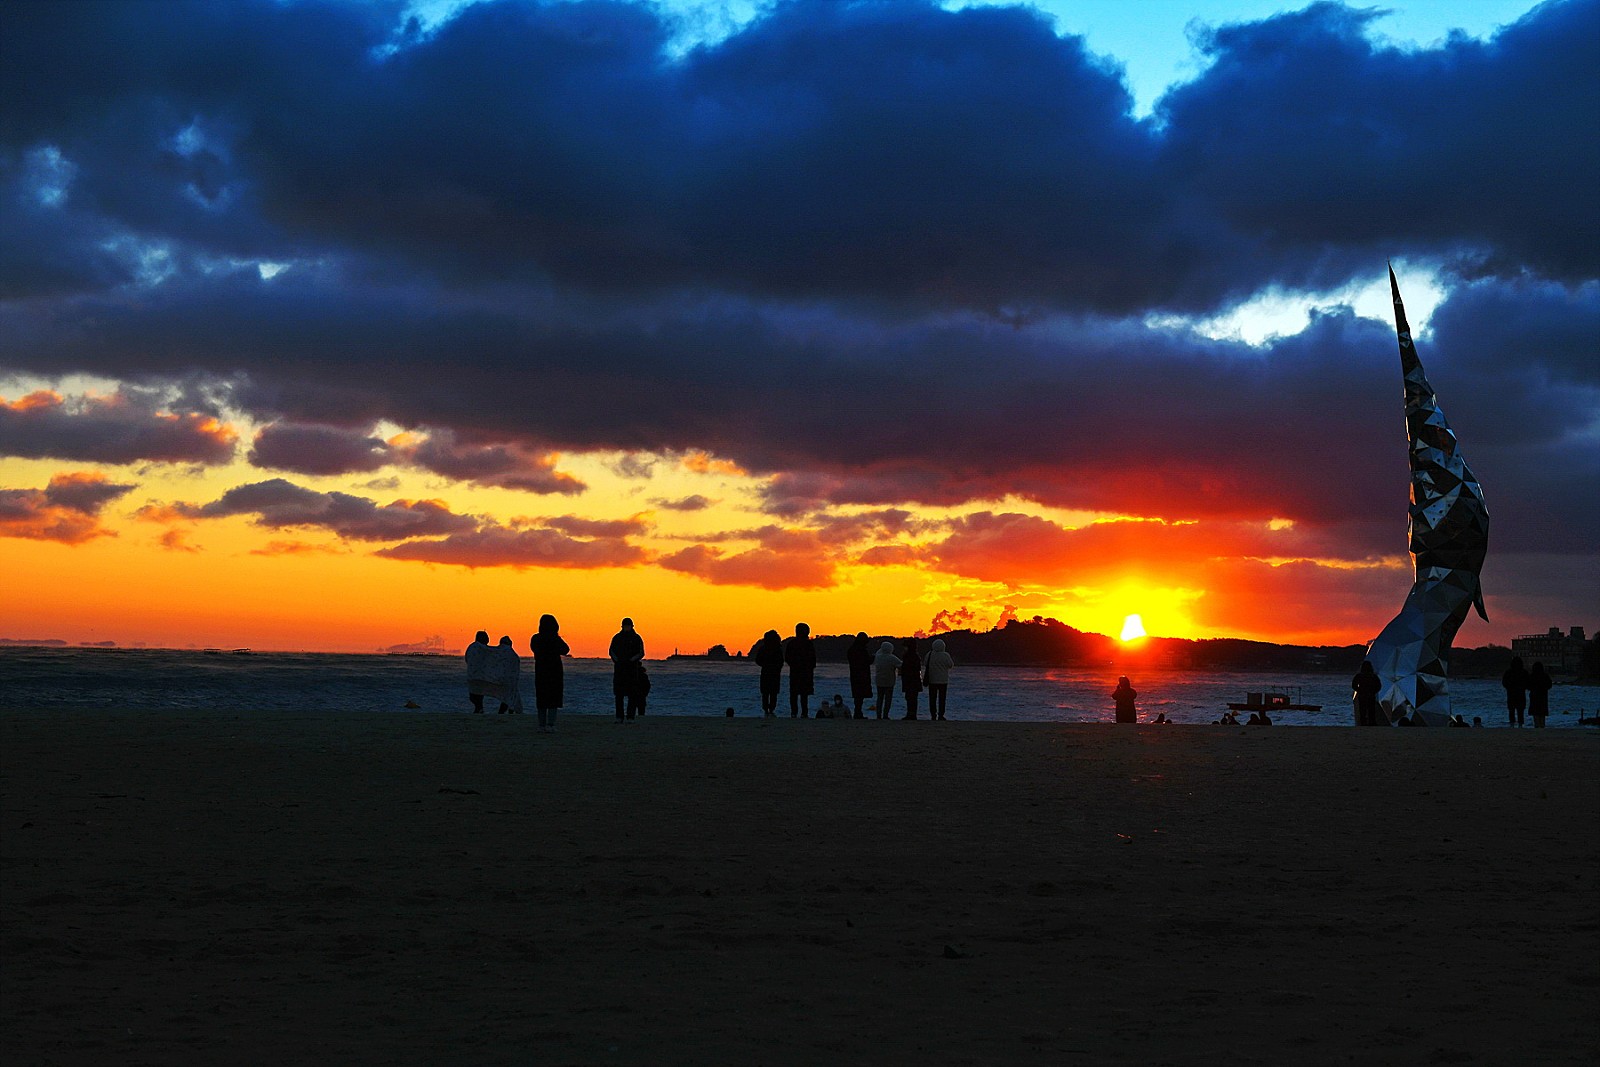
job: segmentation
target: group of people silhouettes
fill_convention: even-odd
[[[483,713],[485,696],[497,697],[500,701],[498,712],[502,714],[522,714],[523,708],[520,692],[520,661],[510,636],[502,636],[497,646],[490,646],[487,632],[479,630],[465,652],[469,698],[475,713]],[[564,671],[562,657],[570,655],[570,647],[560,635],[557,621],[552,614],[541,615],[537,632],[530,638],[530,650],[534,657],[535,696],[540,732],[555,732],[556,716],[564,701]]]
[[[502,636],[498,645],[490,646],[488,632],[479,630],[465,652],[469,699],[475,713],[484,713],[484,697],[498,697],[500,714],[519,714],[523,712],[520,690],[520,661],[510,636]],[[528,646],[534,658],[534,689],[540,732],[556,732],[557,713],[564,705],[564,658],[571,655],[570,645],[560,636],[558,620],[551,614],[543,614]],[[624,618],[610,645],[617,722],[624,722],[644,715],[650,684],[643,663],[645,649],[631,618]]]
[[[1544,728],[1549,709],[1549,692],[1554,684],[1542,662],[1536,661],[1531,669],[1526,669],[1520,656],[1514,658],[1500,680],[1507,697],[1508,725],[1523,726],[1525,722],[1524,713],[1531,717],[1535,728]]]
[[[864,706],[874,698],[875,719],[890,719],[897,678],[905,704],[904,720],[918,720],[920,694],[927,689],[929,720],[945,720],[950,674],[955,665],[942,640],[934,639],[926,656],[919,654],[916,638],[908,638],[897,656],[893,642],[884,639],[874,654],[868,633],[858,632],[846,652],[855,719],[865,719]],[[794,635],[784,640],[775,629],[769,629],[749,651],[759,668],[761,705],[764,717],[776,717],[783,669],[789,669],[789,705],[791,718],[810,718],[809,698],[814,694],[817,659],[808,624],[798,623]]]

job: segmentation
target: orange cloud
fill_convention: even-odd
[[[80,544],[98,537],[116,536],[99,522],[99,514],[107,504],[133,490],[135,485],[109,482],[99,472],[70,472],[54,475],[45,489],[0,489],[0,536],[72,544]]]
[[[228,462],[236,449],[237,433],[210,414],[195,411],[177,412],[162,410],[158,394],[125,387],[110,395],[68,398],[54,391],[40,390],[11,402],[0,396],[0,455],[124,464],[144,461],[213,464]]]
[[[759,548],[730,555],[717,548],[704,545],[695,545],[658,559],[659,565],[667,569],[693,575],[714,585],[750,585],[774,590],[790,588],[819,588],[834,585],[836,576],[835,563],[825,551],[792,547],[783,549]]]
[[[516,528],[490,523],[476,529],[452,534],[442,539],[407,541],[373,553],[384,558],[470,567],[548,567],[582,569],[632,566],[645,562],[647,556],[643,549],[620,537],[598,537],[586,540],[575,538],[553,528]]]

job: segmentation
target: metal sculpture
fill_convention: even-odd
[[[1481,487],[1465,461],[1416,354],[1393,269],[1389,272],[1404,383],[1410,470],[1409,547],[1414,567],[1414,583],[1399,613],[1372,642],[1366,653],[1382,683],[1378,701],[1384,722],[1443,726],[1449,723],[1448,664],[1452,641],[1471,606],[1487,621],[1480,584],[1480,571],[1487,552],[1488,518]]]

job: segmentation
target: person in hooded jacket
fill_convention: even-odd
[[[470,700],[474,713],[483,713],[483,696],[501,696],[502,689],[491,680],[491,664],[494,659],[487,632],[479,630],[465,652],[465,659]],[[506,705],[502,702],[500,710],[504,712]]]
[[[894,655],[893,644],[889,641],[882,641],[873,660],[874,679],[877,687],[876,719],[888,719],[892,708],[894,687],[896,675],[901,663],[900,658]]]
[[[538,631],[530,639],[530,650],[533,654],[536,703],[540,732],[556,732],[556,714],[564,702],[564,666],[561,658],[570,654],[570,646],[560,635],[558,622],[552,614],[543,614],[539,621]]]
[[[946,649],[943,639],[935,639],[923,664],[924,678],[929,697],[928,709],[931,720],[944,721],[950,671],[956,665]]]
[[[803,622],[796,625],[794,636],[784,641],[784,659],[790,670],[789,699],[792,717],[809,718],[809,697],[814,691],[814,675],[816,663],[816,653],[810,637],[810,627]]]
[[[1137,693],[1127,676],[1120,676],[1118,683],[1112,694],[1115,708],[1115,722],[1120,723],[1137,723],[1136,701]]]
[[[512,638],[507,634],[501,638],[497,646],[490,650],[492,655],[489,667],[490,680],[501,689],[501,703],[499,713],[522,714],[523,708],[520,693],[520,659],[514,649]]]
[[[769,629],[752,649],[750,654],[760,668],[759,691],[764,717],[775,717],[781,685],[781,678],[784,665],[784,651],[782,639],[775,629]]]
[[[907,712],[902,721],[917,719],[918,696],[922,690],[921,659],[916,647],[916,638],[909,638],[902,653],[900,670],[902,691],[905,701]]]
[[[1514,657],[1502,677],[1502,685],[1505,691],[1508,714],[1508,724],[1521,727],[1524,723],[1524,715],[1529,687],[1529,675],[1520,657]]]
[[[863,706],[866,700],[871,699],[873,695],[872,660],[868,635],[864,631],[858,633],[847,651],[847,658],[852,696],[854,701],[854,719],[864,719]]]

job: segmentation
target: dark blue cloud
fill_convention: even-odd
[[[1487,42],[1455,35],[1433,50],[1406,51],[1374,44],[1364,31],[1380,11],[1319,2],[1300,12],[1212,30],[1202,43],[1210,66],[1196,79],[1169,92],[1157,106],[1164,124],[1162,162],[1171,183],[1197,197],[1204,210],[1304,270],[1316,270],[1318,249],[1347,270],[1348,254],[1461,254],[1501,273],[1530,269],[1571,282],[1600,275],[1600,202],[1592,193],[1600,174],[1600,20],[1600,3],[1576,0],[1543,4]]]
[[[1184,517],[1285,515],[1338,528],[1351,555],[1392,544],[1346,515],[1381,515],[1404,494],[1393,334],[1338,312],[1260,350],[1142,324],[1145,310],[1215,311],[1268,286],[1327,286],[1378,275],[1387,255],[1448,264],[1452,287],[1422,353],[1495,509],[1498,544],[1594,546],[1594,496],[1562,491],[1594,473],[1582,445],[1595,424],[1600,151],[1600,2],[1544,4],[1494,38],[1405,52],[1372,42],[1365,14],[1331,4],[1211,33],[1207,69],[1139,122],[1117,70],[1024,8],[946,11],[924,2],[780,4],[727,40],[675,56],[652,8],[593,0],[548,5],[505,1],[470,6],[430,36],[404,30],[395,7],[315,3],[5,5],[0,18],[0,206],[22,239],[0,243],[0,367],[52,375],[85,370],[130,380],[192,377],[230,382],[232,402],[261,420],[288,419],[260,455],[292,471],[322,463],[285,436],[295,424],[363,442],[379,418],[439,436],[407,462],[454,477],[563,493],[580,487],[541,465],[542,449],[713,450],[774,481],[769,507],[961,502],[1015,493],[1049,503]],[[263,259],[292,265],[268,282],[256,267]]]
[[[1027,8],[945,11],[921,0],[780,5],[727,40],[672,57],[665,23],[650,7],[612,2],[474,4],[428,36],[403,36],[392,6],[264,2],[232,4],[6,5],[0,71],[0,159],[55,145],[77,169],[65,210],[145,239],[196,244],[214,255],[281,259],[315,255],[382,262],[443,279],[541,279],[609,293],[709,288],[775,298],[826,298],[900,307],[1210,309],[1271,283],[1336,285],[1384,254],[1470,256],[1479,269],[1533,269],[1568,280],[1596,274],[1600,210],[1589,191],[1600,170],[1592,130],[1600,118],[1600,4],[1585,0],[1544,5],[1488,43],[1459,38],[1418,53],[1378,47],[1363,34],[1368,15],[1332,4],[1211,33],[1208,70],[1161,101],[1159,124],[1134,121],[1120,73]]]

